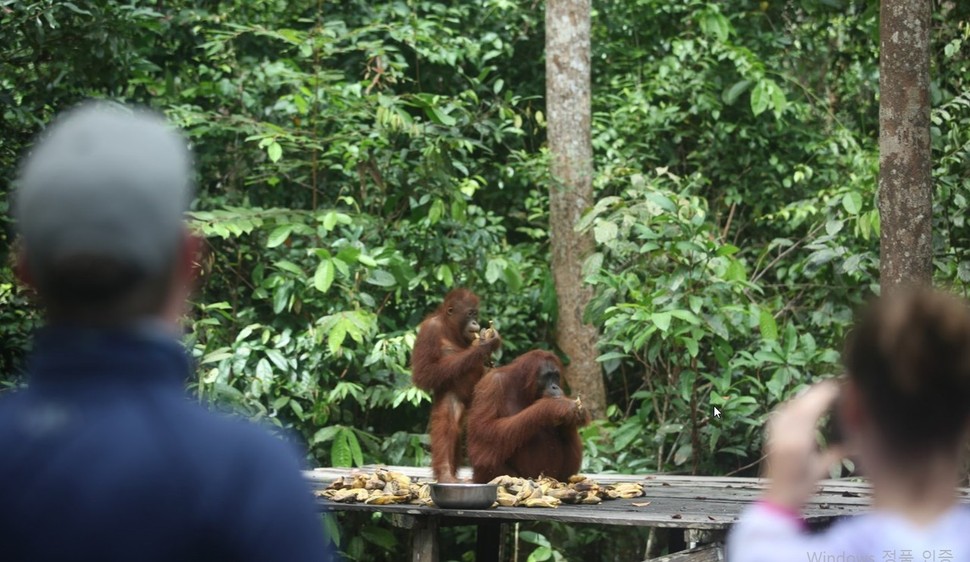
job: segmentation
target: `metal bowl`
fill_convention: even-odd
[[[452,509],[485,509],[491,507],[497,498],[497,484],[447,483],[435,483],[430,485],[431,499],[438,507]]]

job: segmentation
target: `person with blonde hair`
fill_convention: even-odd
[[[770,482],[763,498],[744,513],[728,537],[727,552],[730,562],[896,562],[961,562],[970,560],[970,508],[958,503],[956,488],[962,477],[962,459],[970,417],[970,310],[964,299],[932,289],[902,289],[867,305],[848,337],[842,360],[847,374],[843,381],[829,380],[818,383],[771,414],[766,429],[766,475]],[[872,512],[839,521],[822,533],[810,534],[798,515],[819,481],[844,454],[849,454],[872,483]],[[816,437],[819,419],[832,410],[843,435],[843,444],[820,451]]]

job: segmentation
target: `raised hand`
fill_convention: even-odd
[[[563,397],[555,398],[542,398],[539,402],[548,412],[554,425],[578,426],[588,423],[588,411],[574,400]]]
[[[502,340],[497,330],[491,327],[482,330],[479,337],[476,341],[476,345],[480,347],[485,348],[488,353],[493,353],[501,347]]]

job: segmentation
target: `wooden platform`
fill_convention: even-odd
[[[319,505],[323,508],[339,511],[371,511],[451,518],[515,521],[558,521],[562,522],[691,529],[724,530],[735,521],[743,509],[758,498],[765,486],[764,480],[751,478],[701,477],[658,475],[587,474],[599,483],[639,482],[644,485],[645,496],[641,498],[612,500],[596,505],[563,505],[557,508],[500,507],[484,510],[444,510],[439,508],[402,505],[376,506],[360,504],[338,504],[320,498]],[[822,487],[803,512],[808,523],[824,523],[836,517],[864,512],[868,506],[869,486],[863,482],[843,480],[822,482]],[[348,469],[319,469],[306,472],[308,478],[324,487],[337,478],[351,473]],[[414,478],[431,480],[430,469],[411,467],[386,467]],[[374,466],[360,469],[367,473],[378,467]],[[650,502],[647,506],[634,505]]]
[[[372,505],[336,503],[318,497],[318,506],[324,511],[361,511],[387,513],[395,524],[415,530],[413,561],[432,562],[437,561],[437,529],[439,525],[470,524],[479,526],[479,560],[497,560],[497,551],[489,552],[490,542],[498,543],[500,524],[518,521],[556,521],[573,524],[595,524],[683,529],[689,538],[687,542],[693,548],[697,535],[720,538],[746,507],[759,498],[767,485],[764,479],[750,478],[677,476],[656,474],[643,475],[585,474],[600,483],[639,482],[644,485],[645,497],[605,501],[597,505],[563,505],[557,508],[498,507],[484,510],[454,510],[406,505]],[[857,515],[868,510],[871,493],[868,483],[858,480],[823,480],[817,492],[803,511],[806,522],[813,526],[823,526],[838,517]],[[324,488],[337,478],[351,474],[351,469],[323,468],[305,472],[305,476],[317,487]],[[430,468],[386,466],[390,470],[403,473],[417,480],[431,480]],[[707,560],[713,550],[700,549],[694,558],[688,550],[675,560]],[[965,502],[970,498],[970,491],[962,488],[959,492]],[[371,473],[379,467],[375,465],[361,468],[360,472]],[[458,477],[470,478],[469,469],[462,469]]]

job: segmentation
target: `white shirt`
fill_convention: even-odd
[[[757,503],[746,510],[727,537],[727,562],[970,562],[970,508],[963,506],[955,507],[928,526],[918,527],[897,514],[876,512],[840,520],[823,532],[814,534],[808,533],[800,521],[767,504]]]

